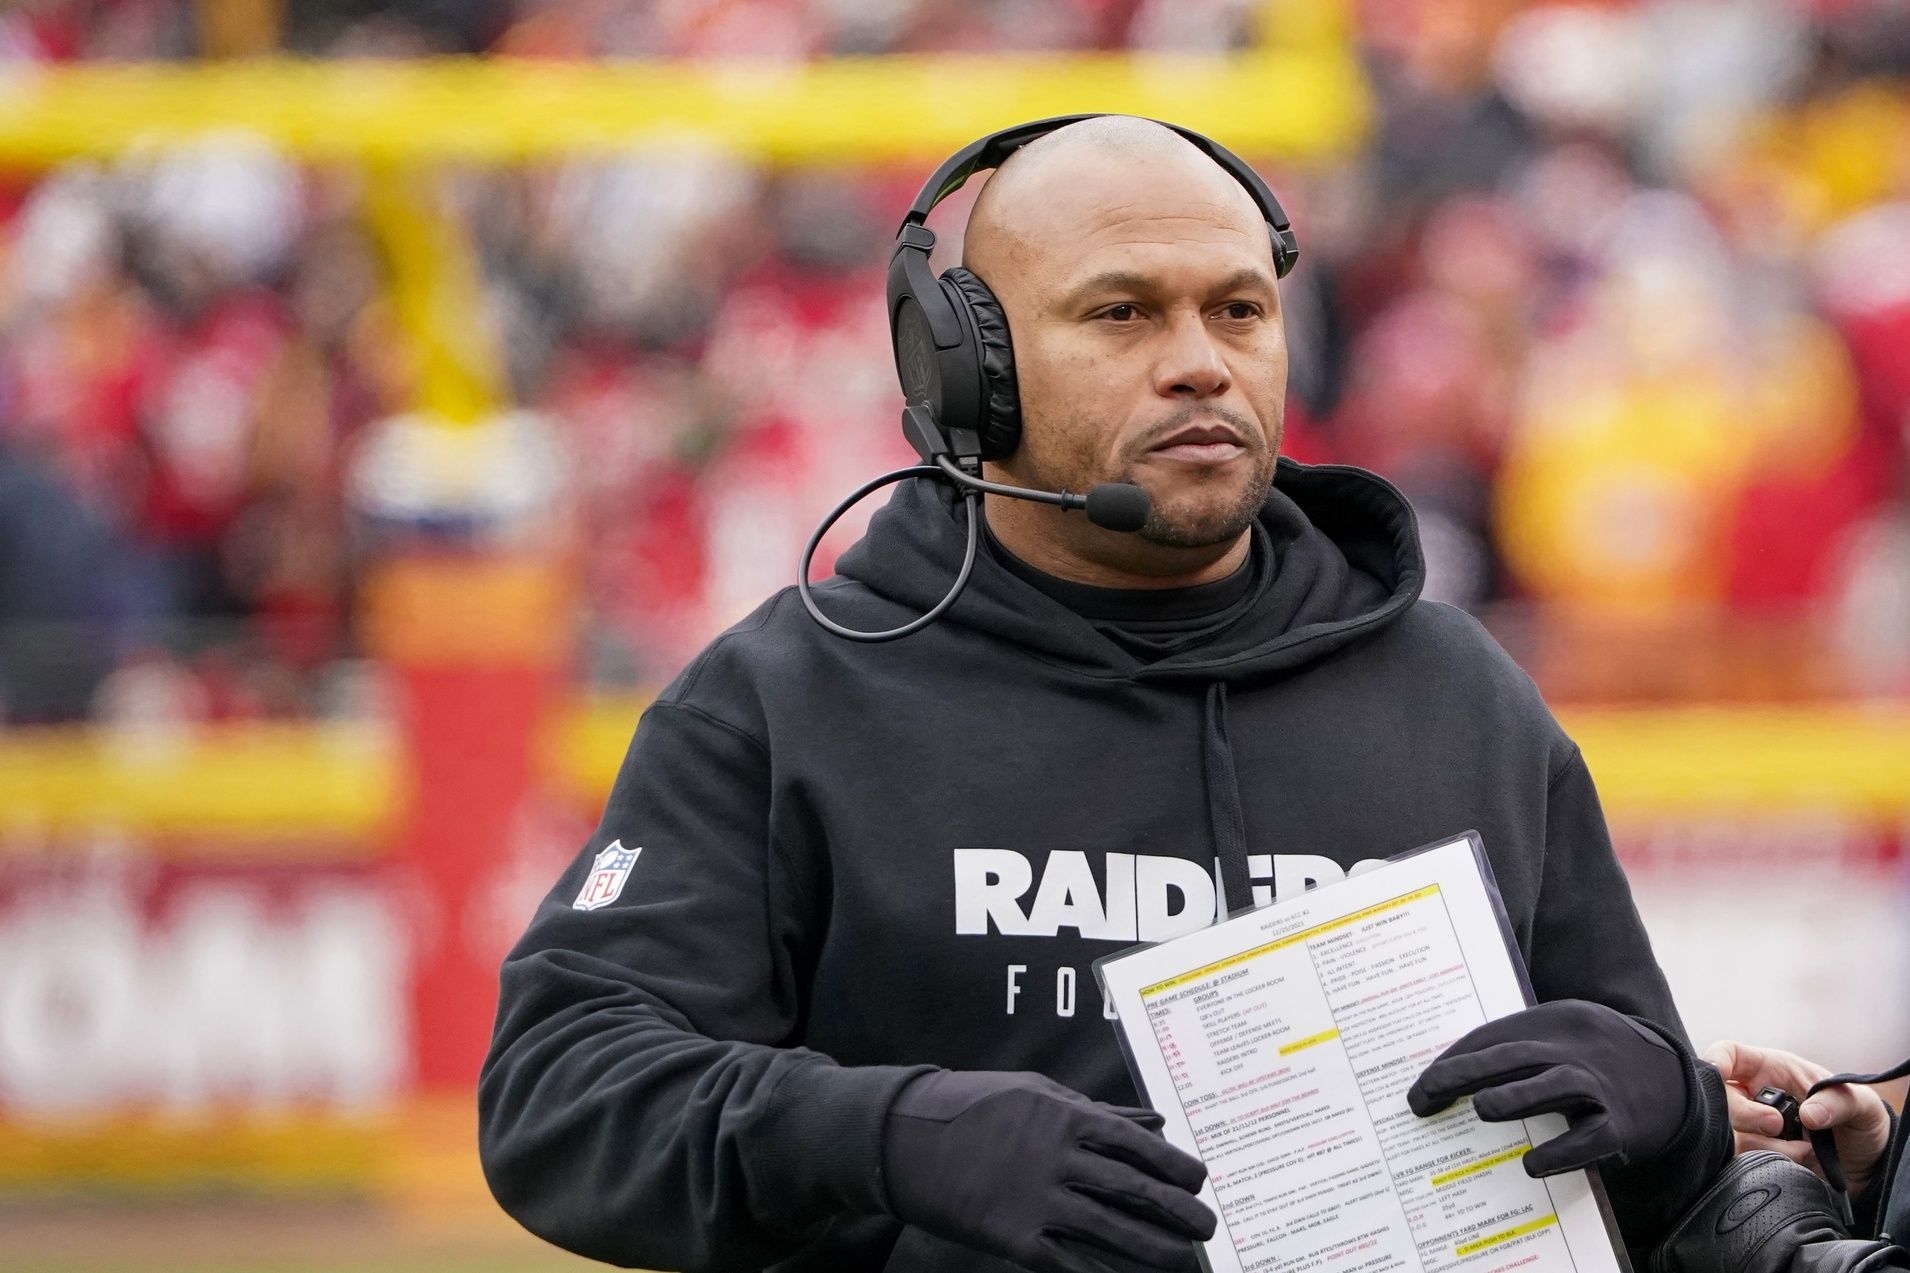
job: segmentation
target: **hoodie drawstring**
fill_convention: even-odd
[[[1217,907],[1218,918],[1223,918],[1230,910],[1249,906],[1252,896],[1247,864],[1246,834],[1241,800],[1232,753],[1228,738],[1226,685],[1216,681],[1208,686],[1203,717],[1203,745],[1207,798],[1213,841],[1219,866],[1222,899]]]

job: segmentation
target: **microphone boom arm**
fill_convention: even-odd
[[[810,537],[801,555],[797,585],[801,599],[810,616],[828,631],[846,639],[871,643],[903,638],[928,626],[948,610],[965,589],[976,561],[982,512],[981,495],[988,494],[1043,503],[1069,510],[1082,510],[1098,526],[1127,533],[1142,530],[1150,517],[1151,503],[1142,487],[1125,483],[1102,484],[1086,495],[1045,491],[993,482],[979,476],[980,457],[965,446],[955,447],[924,406],[912,403],[904,407],[903,428],[925,462],[886,473],[860,486],[825,517]],[[931,610],[901,627],[874,632],[849,629],[824,616],[814,597],[809,577],[813,557],[825,535],[850,508],[878,488],[915,476],[952,481],[963,495],[967,517],[965,554],[953,586]],[[973,434],[957,431],[963,442],[972,442]]]
[[[1065,510],[1084,510],[1088,503],[1086,496],[1074,494],[1068,491],[1052,492],[1008,485],[987,480],[973,474],[943,452],[930,457],[939,470],[959,486],[971,491],[1056,505]]]

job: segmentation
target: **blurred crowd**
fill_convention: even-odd
[[[1910,694],[1910,9],[1898,0],[1661,0],[1572,4],[1479,0],[1359,0],[1350,17],[1377,111],[1364,148],[1331,164],[1262,164],[1295,220],[1303,261],[1283,292],[1293,354],[1288,453],[1374,467],[1414,498],[1431,561],[1429,593],[1480,613],[1555,696],[1633,701]],[[291,716],[364,710],[353,589],[407,504],[399,497],[417,381],[364,173],[301,167],[258,145],[229,141],[0,178],[0,721]],[[537,524],[578,576],[580,676],[591,685],[652,686],[792,573],[795,551],[819,514],[861,479],[906,459],[881,297],[886,245],[918,169],[766,170],[679,144],[634,154],[433,176],[478,265],[476,323],[497,353],[502,404],[513,424],[504,473],[546,472]],[[43,0],[0,12],[0,63],[296,52],[316,55],[777,56],[1045,47],[1228,50],[1257,37],[1279,6],[1230,0],[591,0],[477,4]],[[971,190],[935,218],[954,251]]]

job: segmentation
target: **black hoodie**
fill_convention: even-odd
[[[503,968],[499,1019],[479,1091],[483,1163],[497,1199],[529,1228],[566,1248],[613,1263],[668,1270],[922,1270],[930,1243],[885,1216],[879,1139],[889,1101],[921,1067],[1039,1071],[1096,1099],[1132,1104],[1136,1096],[1089,968],[1101,954],[1201,925],[1223,912],[1469,828],[1480,831],[1538,997],[1591,999],[1655,1022],[1681,1041],[1683,1031],[1616,862],[1587,769],[1529,681],[1467,614],[1417,598],[1424,570],[1409,506],[1391,486],[1361,470],[1282,463],[1256,532],[1266,538],[1252,606],[1198,646],[1146,663],[986,555],[965,594],[939,624],[902,641],[870,646],[823,633],[787,589],[707,648],[644,712],[596,833],[542,905]],[[900,488],[818,594],[833,618],[867,630],[896,626],[933,605],[954,575],[964,545],[958,500],[943,487],[912,480]],[[638,854],[615,901],[589,910],[575,906],[600,853],[614,842]],[[1628,1231],[1656,1233],[1649,1180],[1613,1189]]]

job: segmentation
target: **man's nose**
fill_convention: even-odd
[[[1172,321],[1164,334],[1164,344],[1155,374],[1156,392],[1165,397],[1203,399],[1224,394],[1230,386],[1231,380],[1226,364],[1202,317],[1196,316]]]

